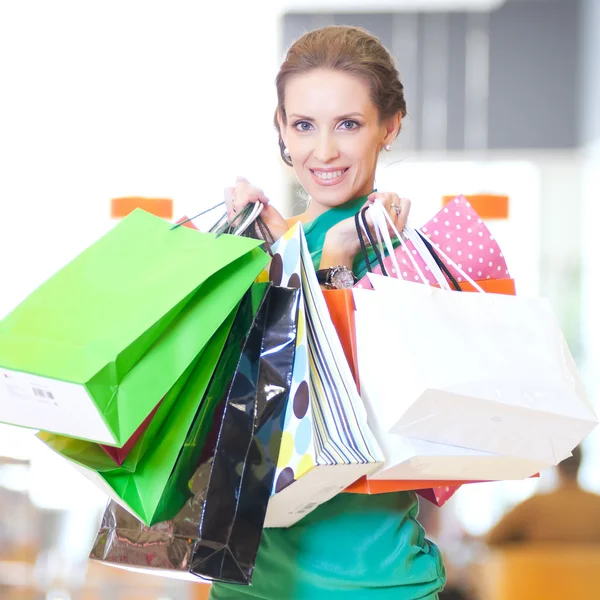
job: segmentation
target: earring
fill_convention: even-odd
[[[386,144],[384,147],[384,149],[388,152],[390,152],[392,149],[392,145],[390,144]]]
[[[285,147],[283,152],[286,157],[289,158],[291,157],[290,152],[288,148],[286,147]]]

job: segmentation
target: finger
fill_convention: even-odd
[[[368,196],[368,199],[369,203],[379,202],[385,206],[386,204],[386,194],[381,192],[374,192]]]
[[[232,187],[224,187],[224,200],[228,217],[231,217],[234,213],[233,209],[234,207],[234,193],[235,189]]]
[[[397,224],[399,231],[402,231],[406,225],[409,215],[411,207],[411,203],[410,199],[406,198],[400,198],[400,209],[398,217]]]
[[[236,178],[236,183],[244,183],[248,184],[250,183],[245,177],[241,176],[238,175]]]
[[[384,195],[385,199],[385,203],[386,209],[390,209],[393,205],[398,208],[400,204],[400,199],[398,195],[394,193],[385,193]]]
[[[388,223],[388,231],[392,237],[397,237],[397,233],[400,233],[404,227],[405,223],[401,217],[402,211],[402,203],[400,198],[397,194],[391,193],[385,193],[386,202],[385,207],[390,220]]]
[[[399,226],[399,217],[398,206],[395,204],[391,204],[387,210],[391,222],[388,222],[388,230],[389,234],[393,237],[397,237],[397,233],[401,233],[401,229]]]

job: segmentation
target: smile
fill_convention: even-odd
[[[320,171],[309,169],[312,175],[314,180],[320,185],[325,185],[327,186],[336,185],[341,182],[344,178],[349,169],[350,168],[346,168],[333,171]]]

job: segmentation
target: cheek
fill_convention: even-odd
[[[379,153],[376,147],[367,147],[361,146],[357,148],[355,147],[351,149],[345,154],[351,161],[353,163],[357,165],[363,165],[371,168],[377,161]]]
[[[308,138],[291,138],[288,148],[293,158],[295,158],[297,163],[301,163],[305,161],[310,155],[312,151],[312,145]]]
[[[343,154],[354,163],[362,163],[370,166],[377,161],[380,143],[375,139],[373,133],[365,131],[343,141]]]

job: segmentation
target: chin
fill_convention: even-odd
[[[321,205],[329,208],[333,208],[341,205],[345,203],[349,198],[344,194],[339,193],[341,192],[336,193],[332,190],[324,194],[322,190],[315,190],[315,193],[310,195],[313,201]]]
[[[331,208],[344,204],[345,202],[360,195],[359,193],[355,191],[355,186],[349,185],[345,182],[341,184],[329,187],[320,186],[312,181],[302,182],[304,188],[310,196],[313,201],[321,205]]]

